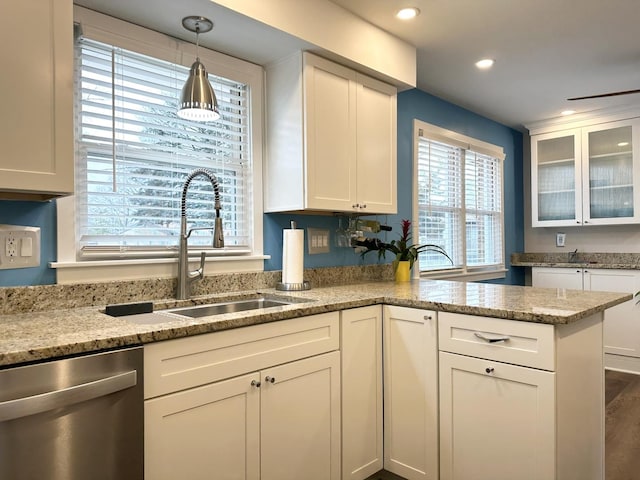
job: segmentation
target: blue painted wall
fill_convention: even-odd
[[[504,166],[505,194],[505,251],[508,266],[511,253],[524,251],[523,147],[522,133],[419,90],[415,89],[398,94],[398,129],[397,136],[398,184],[398,214],[375,217],[380,221],[393,227],[394,231],[381,236],[390,240],[397,237],[401,219],[412,219],[413,136],[413,120],[418,119],[434,125],[503,147],[506,155]],[[265,263],[265,270],[281,270],[282,228],[289,228],[290,220],[296,220],[299,228],[313,227],[318,228],[327,228],[333,233],[338,227],[337,219],[330,217],[299,215],[266,214],[264,223],[265,241],[265,252],[273,257]],[[362,259],[349,249],[337,248],[332,245],[331,254],[305,255],[305,267],[352,265],[363,263]],[[495,283],[524,285],[524,274],[521,269],[509,269],[505,279],[496,280]],[[375,263],[377,259],[376,253],[370,253],[365,259],[365,263]]]
[[[0,224],[31,226],[41,228],[41,266],[37,267],[16,269],[0,270],[0,286],[19,286],[49,284],[55,283],[55,270],[48,268],[48,263],[56,259],[57,242],[56,235],[56,213],[55,202],[32,202],[10,201],[0,201]]]
[[[398,94],[398,214],[375,217],[382,222],[392,226],[394,230],[381,236],[389,240],[397,237],[401,218],[412,219],[412,171],[413,167],[412,136],[414,118],[488,142],[502,146],[506,152],[505,167],[505,240],[507,264],[511,253],[524,250],[524,202],[522,190],[523,182],[523,141],[521,133],[419,90],[415,89]],[[34,285],[55,283],[55,272],[46,265],[55,259],[56,245],[56,222],[54,202],[45,203],[0,201],[0,223],[38,226],[42,228],[42,262],[39,268],[0,270],[0,286]],[[290,220],[296,220],[298,228],[324,228],[330,230],[331,250],[328,254],[305,255],[305,268],[376,263],[377,255],[371,252],[364,260],[350,248],[335,248],[334,234],[338,226],[338,219],[331,216],[264,214],[264,252],[273,258],[265,262],[265,270],[278,270],[282,268],[282,229],[289,228]],[[498,283],[524,285],[524,272],[509,270],[506,278]]]

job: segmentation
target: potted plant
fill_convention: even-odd
[[[396,281],[410,281],[410,272],[420,253],[426,251],[434,251],[443,255],[453,264],[452,260],[443,248],[435,244],[411,245],[411,221],[404,218],[401,222],[401,234],[399,240],[393,240],[389,243],[379,243],[378,258],[385,258],[386,252],[392,252],[395,256],[393,263]],[[367,250],[362,253],[363,257],[366,253],[373,250]]]

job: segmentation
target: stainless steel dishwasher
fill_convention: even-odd
[[[0,480],[142,480],[144,475],[143,436],[144,428],[142,366],[142,346],[0,370]]]

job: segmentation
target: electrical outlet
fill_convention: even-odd
[[[556,234],[556,247],[564,247],[565,245],[566,238],[566,234],[564,233],[559,232],[557,233]]]
[[[17,257],[17,241],[15,235],[10,231],[5,240],[5,253],[7,257]]]
[[[11,225],[0,225],[0,269],[9,269],[35,267],[40,265],[40,228],[36,227],[32,227]]]

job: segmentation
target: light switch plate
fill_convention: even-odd
[[[36,267],[40,265],[40,228],[36,227],[9,225],[0,225],[0,269],[10,269]]]
[[[329,230],[325,229],[307,228],[307,232],[308,252],[310,254],[329,253],[330,250],[329,245]]]

